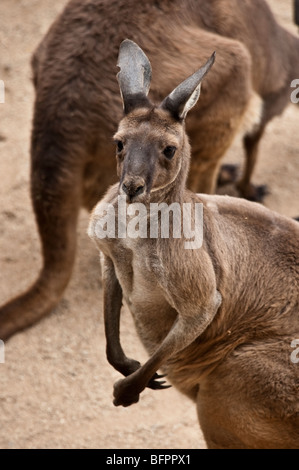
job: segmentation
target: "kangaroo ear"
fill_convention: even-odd
[[[188,112],[197,102],[200,95],[200,91],[201,85],[202,80],[212,66],[215,60],[216,53],[214,52],[204,66],[203,66],[197,71],[192,75],[185,80],[172,91],[163,101],[160,106],[160,107],[169,111],[176,118],[180,120],[184,120]]]
[[[134,42],[128,39],[126,39],[121,43],[119,53],[117,66],[121,69],[117,75],[123,102],[124,110],[126,114],[136,107],[145,106],[149,104],[147,97],[149,91],[151,78],[151,65],[147,57],[140,47]]]

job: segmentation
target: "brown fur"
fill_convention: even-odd
[[[258,143],[267,122],[282,110],[289,101],[290,81],[299,75],[298,64],[299,40],[278,25],[264,0],[243,1],[233,0],[145,0],[141,2],[134,0],[72,0],[50,29],[33,56],[32,63],[36,91],[31,150],[31,194],[42,245],[43,267],[35,284],[25,293],[0,308],[0,338],[6,339],[16,332],[29,326],[48,313],[58,302],[70,277],[76,250],[76,227],[78,212],[82,205],[90,211],[108,186],[116,181],[111,138],[121,117],[121,104],[115,79],[117,50],[121,41],[128,36],[137,41],[151,57],[154,77],[150,96],[157,100],[166,94],[216,49],[218,61],[203,86],[201,105],[193,109],[188,120],[188,132],[191,138],[193,155],[188,185],[193,190],[208,193],[214,192],[221,158],[230,145],[248,109],[253,96],[259,95],[265,104],[261,122],[254,132],[245,136],[244,144],[247,155],[247,169],[239,185],[243,195],[254,198],[255,192],[250,180],[256,158]]]
[[[183,122],[177,119],[162,105],[157,108],[148,103],[147,107],[138,107],[124,117],[115,136],[118,147],[117,156],[120,183],[113,186],[92,212],[88,233],[104,255],[104,313],[107,342],[107,356],[110,363],[126,377],[114,385],[114,404],[125,406],[138,402],[140,394],[146,386],[154,389],[165,388],[156,372],[161,368],[175,386],[196,402],[199,420],[209,448],[299,448],[299,366],[291,361],[291,341],[299,336],[299,223],[269,210],[258,204],[234,198],[191,193],[185,188],[190,156],[190,149]],[[149,212],[150,203],[178,203],[182,209],[184,203],[202,203],[204,207],[204,236],[202,248],[185,250],[184,238],[106,238],[99,238],[97,227],[106,220],[105,203],[114,207],[118,227],[118,195],[124,194],[124,183],[130,178],[131,192],[125,195],[128,209],[133,201],[145,204]],[[126,357],[119,340],[119,321],[122,297],[131,312],[139,335],[150,356],[144,365]],[[170,145],[177,148],[171,160],[165,158],[164,149]],[[144,182],[143,193],[139,192],[140,181]],[[132,219],[128,214],[127,223]]]

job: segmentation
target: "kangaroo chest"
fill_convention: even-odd
[[[152,246],[146,247],[143,240],[141,249],[138,240],[129,241],[125,239],[117,249],[118,256],[113,256],[113,249],[111,255],[115,269],[116,275],[122,288],[123,297],[134,319],[135,324],[140,337],[147,349],[152,350],[156,348],[169,331],[176,317],[177,313],[171,306],[167,300],[166,295],[159,283],[159,276],[163,271],[163,261],[157,258],[155,254]]]

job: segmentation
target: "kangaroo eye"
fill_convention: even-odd
[[[164,154],[166,158],[170,160],[171,159],[172,159],[176,151],[176,147],[174,146],[167,146],[163,151]]]
[[[123,145],[122,141],[118,140],[116,142],[117,152],[121,152],[123,149]]]

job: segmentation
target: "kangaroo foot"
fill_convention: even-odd
[[[239,167],[238,165],[230,164],[225,164],[221,166],[221,168],[218,177],[217,185],[219,186],[223,186],[228,184],[233,183],[237,180],[239,171]]]
[[[248,200],[261,203],[264,201],[265,196],[267,196],[270,192],[267,186],[265,185],[256,185],[250,184],[245,187],[241,185],[237,185],[237,187],[240,193],[241,197],[242,197]]]

